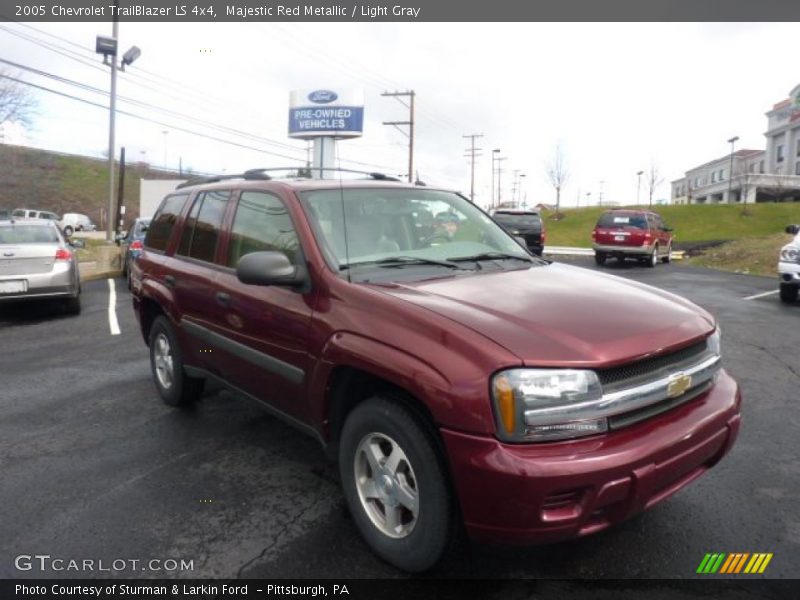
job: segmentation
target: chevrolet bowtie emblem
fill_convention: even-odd
[[[678,397],[687,391],[691,387],[692,379],[690,375],[683,374],[679,374],[674,376],[667,386],[667,398],[673,398]]]

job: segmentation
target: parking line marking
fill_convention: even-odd
[[[770,291],[750,296],[742,298],[745,300],[751,300],[763,297],[774,294],[776,294],[780,291],[777,289]]]
[[[110,330],[111,335],[120,335],[120,330],[116,312],[116,295],[114,279],[109,277],[108,281],[109,293],[108,317]]]

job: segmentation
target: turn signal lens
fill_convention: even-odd
[[[512,386],[505,376],[500,376],[495,378],[494,383],[494,393],[501,422],[507,434],[513,434],[516,427],[515,405]]]

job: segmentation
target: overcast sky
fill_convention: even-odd
[[[117,108],[165,123],[155,124],[119,114],[117,121],[117,144],[126,146],[129,159],[143,159],[156,166],[187,167],[210,172],[237,172],[257,166],[287,166],[305,160],[305,142],[287,138],[289,91],[296,88],[337,89],[360,87],[365,91],[364,137],[338,143],[342,167],[400,174],[407,170],[407,139],[382,121],[408,119],[407,108],[380,92],[413,89],[416,93],[417,118],[415,166],[423,180],[469,193],[468,134],[483,134],[476,144],[483,149],[476,165],[476,202],[489,205],[492,149],[501,148],[503,199],[510,199],[514,169],[523,174],[522,193],[530,204],[554,202],[555,194],[547,179],[544,165],[560,142],[571,173],[561,203],[574,206],[580,192],[581,204],[597,202],[602,183],[603,201],[636,202],[638,172],[656,164],[664,179],[654,197],[670,197],[669,184],[687,169],[730,152],[726,139],[738,134],[737,148],[765,148],[766,112],[800,82],[800,74],[793,67],[792,40],[800,39],[800,24],[609,24],[263,23],[161,24],[121,23],[120,51],[136,44],[143,55],[119,78],[118,95],[180,114],[164,114],[120,100]],[[110,76],[94,51],[95,34],[111,35],[111,24],[1,24],[0,58],[107,90]],[[27,137],[31,146],[99,156],[108,145],[108,112],[39,90],[39,112]],[[103,104],[108,98],[19,69],[11,69],[27,81]],[[177,130],[181,127],[263,150],[251,150],[210,140]],[[253,138],[212,129],[206,123],[248,132]],[[642,201],[648,196],[643,176]]]

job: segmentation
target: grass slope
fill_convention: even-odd
[[[735,240],[768,236],[782,232],[789,223],[800,223],[800,203],[763,203],[747,206],[748,216],[742,216],[742,207],[738,205],[694,205],[660,206],[654,208],[674,230],[676,245],[719,240]],[[545,212],[548,245],[591,247],[591,234],[598,217],[606,208],[590,207],[562,211],[563,219],[555,220],[552,213]]]
[[[25,208],[53,211],[60,215],[69,212],[87,214],[97,225],[101,223],[101,209],[105,209],[108,199],[108,162],[103,160],[51,152],[30,148],[0,144],[0,207],[12,209]],[[128,164],[125,173],[124,197],[127,208],[126,220],[129,222],[137,216],[140,190],[140,179],[176,178],[178,174],[156,171],[144,167]],[[118,169],[115,178],[115,195],[118,188],[119,174]]]

